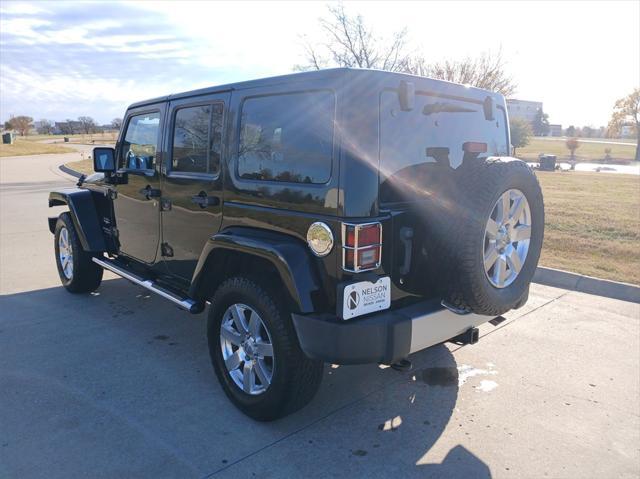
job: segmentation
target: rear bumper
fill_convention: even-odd
[[[490,320],[494,317],[471,314],[457,314],[432,301],[425,301],[410,306],[369,315],[363,318],[344,321],[328,315],[292,315],[294,324],[302,350],[308,357],[335,364],[392,363],[413,353],[455,337],[474,327]]]

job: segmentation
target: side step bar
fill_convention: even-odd
[[[181,308],[195,314],[202,311],[203,305],[189,298],[182,298],[175,294],[163,288],[152,281],[141,277],[125,269],[121,266],[106,258],[99,258],[93,257],[93,262],[110,271],[134,283],[147,289],[172,302]]]

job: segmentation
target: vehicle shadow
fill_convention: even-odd
[[[0,475],[40,477],[94,476],[97,470],[104,476],[198,477],[214,476],[317,477],[352,475],[362,477],[397,475],[404,477],[492,477],[488,465],[460,444],[444,451],[436,445],[454,414],[458,393],[458,372],[454,357],[444,344],[413,355],[414,371],[402,373],[376,365],[326,367],[323,384],[315,400],[300,412],[273,423],[258,423],[242,415],[228,402],[211,369],[205,337],[205,314],[191,315],[121,279],[106,280],[93,295],[70,295],[61,287],[0,296],[0,449]]]

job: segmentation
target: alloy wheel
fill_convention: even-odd
[[[252,308],[244,304],[236,303],[227,308],[222,319],[220,329],[220,346],[225,366],[234,383],[244,392],[251,395],[258,395],[266,392],[271,383],[275,367],[275,358],[270,334],[260,315]]]
[[[484,238],[484,248],[483,253],[485,274],[492,285],[497,288],[505,288],[515,281],[523,267],[528,253],[531,235],[531,212],[529,204],[524,194],[519,189],[511,189],[506,191],[498,198],[486,223]]]
[[[68,230],[65,226],[60,229],[58,242],[59,250],[59,259],[62,271],[67,280],[71,280],[73,277],[73,250],[70,243]]]

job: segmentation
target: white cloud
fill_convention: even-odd
[[[83,3],[48,2],[28,3],[3,1],[0,7],[1,120],[11,113],[24,113],[36,116],[69,117],[76,109],[106,120],[130,101],[198,87],[291,72],[293,65],[303,62],[300,35],[321,40],[317,18],[327,13],[323,2],[137,2]],[[415,48],[429,60],[460,57],[501,48],[511,73],[519,85],[517,97],[543,101],[552,122],[601,125],[607,121],[613,102],[640,84],[640,2],[562,2],[546,3],[514,2],[397,2],[345,2],[348,12],[363,14],[382,36],[407,26]]]
[[[37,28],[52,24],[47,20],[36,18],[16,18],[12,19],[2,20],[1,27],[2,25],[2,33],[4,36],[9,35],[14,35],[29,43],[38,42],[43,36],[37,32]]]
[[[46,12],[46,9],[42,8],[42,5],[35,4],[31,3],[17,2],[10,2],[6,1],[0,5],[0,15],[34,15]]]

